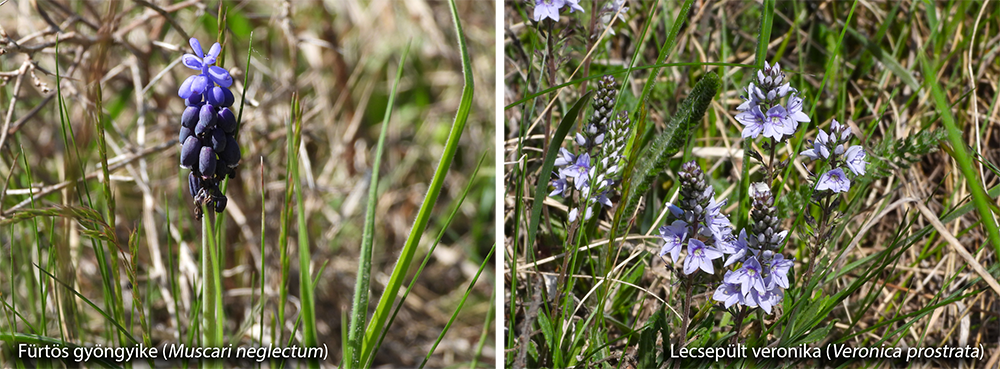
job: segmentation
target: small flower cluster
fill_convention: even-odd
[[[730,241],[722,252],[732,255],[726,262],[726,267],[737,263],[738,267],[727,271],[720,286],[715,291],[713,299],[723,303],[727,309],[736,304],[763,309],[767,314],[771,314],[773,308],[782,301],[784,294],[783,289],[789,288],[788,274],[793,264],[793,259],[787,259],[777,251],[787,235],[788,230],[780,231],[774,202],[774,197],[767,184],[758,182],[751,186],[752,209],[750,231],[741,230],[739,237]]]
[[[720,212],[726,203],[725,199],[719,203],[713,198],[714,190],[712,186],[707,184],[707,178],[701,168],[693,161],[682,164],[680,174],[680,202],[676,205],[668,205],[671,213],[668,220],[673,219],[670,225],[659,227],[661,237],[665,242],[659,254],[660,258],[670,253],[672,261],[676,263],[681,251],[686,245],[687,253],[683,269],[684,275],[690,275],[700,269],[709,274],[714,274],[715,270],[712,261],[723,257],[726,252],[732,248],[732,227],[728,218]]]
[[[219,190],[218,183],[228,176],[232,177],[241,158],[241,152],[235,136],[238,127],[236,118],[231,109],[235,98],[229,88],[232,84],[232,79],[227,70],[214,65],[221,51],[221,44],[215,43],[206,55],[198,40],[192,37],[189,42],[197,55],[186,54],[181,58],[184,65],[201,73],[188,77],[181,85],[178,92],[179,97],[184,98],[186,107],[182,115],[179,142],[181,146],[180,164],[182,168],[191,169],[189,176],[189,189],[196,204],[196,217],[201,218],[200,204],[211,205],[216,212],[224,211],[228,198]]]
[[[836,193],[849,191],[850,181],[842,167],[846,168],[858,176],[865,174],[867,163],[865,159],[866,153],[860,145],[847,146],[852,134],[850,127],[839,123],[835,118],[831,124],[831,130],[829,134],[823,130],[819,130],[816,140],[812,142],[813,148],[803,151],[801,155],[813,160],[830,161],[832,169],[820,176],[817,182],[815,190],[820,191],[828,190]]]
[[[772,66],[765,62],[765,67],[757,72],[756,83],[752,82],[745,88],[744,102],[736,109],[741,112],[734,116],[736,120],[745,126],[742,132],[742,138],[756,138],[762,135],[780,142],[786,136],[794,135],[799,123],[810,122],[810,118],[803,112],[803,101],[795,88],[790,87],[789,83],[782,84],[785,76],[777,62]],[[787,97],[783,105],[781,101]]]
[[[603,32],[605,28],[609,27],[611,25],[613,18],[617,13],[617,18],[623,22],[627,22],[625,15],[629,10],[625,0],[610,0],[605,6],[601,8],[599,15],[600,23],[599,22],[597,32]],[[608,33],[612,35],[616,35],[614,28],[608,29]],[[591,38],[595,38],[600,35],[596,33]]]
[[[577,11],[584,12],[584,9],[579,4],[579,0],[535,0],[535,5],[533,15],[534,22],[541,22],[544,18],[549,18],[556,22],[559,22],[559,13],[561,9],[567,6],[569,7],[571,12]]]
[[[669,254],[675,264],[684,248],[688,251],[684,261],[683,273],[688,276],[700,270],[711,275],[715,274],[714,260],[725,258],[723,267],[735,266],[725,273],[722,284],[715,291],[713,299],[723,303],[728,308],[736,304],[752,307],[759,307],[769,314],[774,306],[780,303],[784,295],[783,290],[789,287],[788,274],[794,262],[777,252],[788,232],[780,230],[773,196],[765,183],[754,183],[752,192],[753,204],[751,215],[753,222],[748,229],[741,230],[738,237],[734,235],[732,225],[727,217],[720,212],[726,201],[717,202],[713,197],[714,191],[703,171],[692,161],[682,165],[680,173],[681,199],[677,205],[669,205],[672,221],[671,225],[659,227],[660,235],[664,243],[658,256],[663,257]]]
[[[559,169],[556,174],[558,178],[552,181],[553,190],[548,196],[562,195],[566,198],[569,194],[569,180],[572,179],[573,186],[586,200],[584,219],[589,219],[593,216],[595,207],[599,204],[609,207],[613,205],[608,195],[620,182],[624,159],[624,150],[631,127],[627,112],[622,112],[615,118],[611,118],[617,91],[617,84],[612,76],[606,76],[601,80],[592,104],[594,111],[592,118],[583,128],[582,132],[576,135],[575,142],[581,153],[574,154],[565,148],[560,148],[560,153],[554,164]],[[576,220],[579,210],[573,207],[568,217],[571,222]]]

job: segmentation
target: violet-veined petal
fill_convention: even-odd
[[[184,54],[182,57],[182,64],[191,69],[197,70],[201,71],[203,67],[202,60],[196,56],[192,54]]]

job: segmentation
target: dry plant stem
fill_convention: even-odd
[[[143,0],[133,0],[137,3],[141,5],[151,9],[158,13],[173,26],[175,31],[181,34],[182,40],[187,40],[191,38],[184,30],[170,15],[168,11],[161,8],[147,1]]]
[[[598,12],[599,6],[597,0],[592,3],[592,10],[587,34],[585,50],[590,50],[594,45],[593,38],[596,25],[596,21],[598,18]],[[585,58],[583,61],[583,76],[589,76],[591,61],[592,63],[592,58]],[[586,92],[588,81],[584,80],[580,85],[579,94],[582,95]]]
[[[164,150],[174,147],[177,143],[176,138],[158,145],[147,148],[142,151],[131,156],[123,155],[107,160],[109,164],[108,169],[110,173],[139,159]],[[82,178],[70,181],[66,181],[46,187],[40,188],[37,193],[27,199],[4,211],[8,213],[22,208],[28,205],[32,202],[80,181],[91,180],[103,175],[102,171],[98,170],[89,174]]]
[[[8,131],[17,99],[17,97],[20,92],[21,84],[29,66],[31,65],[30,59],[24,62],[18,70],[17,78],[15,82],[13,93],[12,93],[9,107],[5,118],[3,127],[0,131],[0,149],[2,149],[8,134]]]
[[[740,343],[740,336],[742,329],[743,322],[746,316],[747,310],[746,306],[741,305],[738,313],[733,315],[736,319],[735,332],[734,336],[732,338],[732,343]]]
[[[773,188],[775,179],[776,179],[774,168],[775,168],[774,162],[777,149],[775,140],[771,137],[769,148],[770,153],[770,157],[767,166],[767,172],[769,181],[768,186]],[[773,189],[771,193],[774,193]]]
[[[548,31],[546,39],[547,44],[546,63],[549,70],[547,74],[548,82],[548,86],[555,86],[555,80],[556,66],[554,58],[553,31],[553,22],[550,20],[544,20],[548,26]],[[545,114],[545,119],[547,123],[543,126],[544,136],[545,134],[544,146],[548,148],[551,137],[552,109],[546,109]],[[551,97],[550,106],[557,97],[557,96]]]
[[[814,237],[814,241],[811,247],[810,257],[813,259],[806,273],[803,286],[808,288],[811,282],[811,279],[816,267],[818,255],[822,241],[825,240],[824,234],[827,230],[827,223],[830,207],[830,197],[827,196],[821,209],[821,220],[818,228],[819,232]],[[807,298],[811,298],[811,292],[809,297]]]
[[[687,341],[688,328],[690,323],[690,309],[693,287],[693,275],[685,277],[684,282],[686,289],[683,304],[683,309],[681,333],[678,344],[682,348],[686,345]]]
[[[573,250],[570,256],[565,258],[559,276],[557,284],[556,295],[553,299],[555,301],[559,301],[562,297],[562,286],[565,286],[567,282],[567,278],[570,274],[569,269],[572,263],[575,262],[579,247],[573,247]],[[572,224],[568,233],[567,240],[575,240],[572,245],[578,245],[582,234],[581,229],[583,226],[583,217],[581,216]],[[561,321],[561,309],[557,309],[555,319],[552,321]],[[545,288],[542,288],[543,294],[547,292]]]

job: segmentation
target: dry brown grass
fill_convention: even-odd
[[[865,42],[873,42],[920,84],[930,78],[943,86],[967,145],[987,163],[1000,163],[1000,87],[998,5],[989,1],[978,24],[976,18],[984,2],[963,2],[964,12],[951,2],[858,2],[841,50],[833,51],[853,3],[837,1],[811,1],[798,4],[778,1],[768,57],[771,62],[778,60],[810,103],[819,96],[814,122],[801,137],[816,137],[816,122],[826,129],[832,117],[852,125],[869,152],[883,140],[900,139],[943,127],[928,91],[908,87],[905,80],[866,48]],[[794,229],[785,253],[795,253],[797,274],[820,258],[836,259],[840,251],[846,250],[837,268],[884,250],[896,237],[907,238],[926,228],[933,231],[909,245],[896,263],[833,311],[828,321],[835,326],[832,335],[816,345],[871,327],[889,318],[917,311],[958,290],[981,291],[972,297],[933,310],[910,321],[891,324],[852,339],[849,344],[860,346],[890,335],[908,346],[985,345],[988,355],[974,367],[995,367],[1000,361],[1000,288],[995,289],[997,256],[975,210],[935,225],[953,209],[971,202],[969,184],[945,149],[920,157],[909,167],[888,167],[888,176],[874,180],[844,219],[845,231],[818,257],[804,253],[810,241],[801,227]],[[581,83],[562,89],[550,118],[541,112],[556,93],[541,96],[528,122],[541,121],[524,132],[521,127],[528,102],[505,110],[504,140],[505,181],[506,282],[512,281],[510,262],[518,263],[519,291],[508,291],[507,307],[515,299],[516,311],[506,310],[515,338],[506,358],[525,353],[526,340],[544,341],[531,313],[540,301],[528,292],[542,289],[539,274],[563,272],[566,205],[561,198],[547,199],[533,255],[525,255],[526,211],[520,215],[521,233],[513,234],[517,182],[524,181],[523,197],[530,207],[536,182],[550,177],[538,171],[551,135],[563,114],[585,90]],[[560,24],[556,74],[537,87],[542,49],[533,51],[528,34],[539,33],[509,2],[505,8],[504,104],[509,104],[549,86],[622,68],[639,48],[637,66],[652,65],[680,4],[631,0],[626,22],[615,27],[617,34],[598,46],[592,60],[583,60],[598,31],[590,17],[602,2],[585,2],[586,14],[564,14]],[[741,126],[733,117],[747,81],[746,68],[700,66],[664,68],[648,103],[648,123],[657,133],[704,71],[719,73],[725,83],[706,117],[694,133],[694,149],[684,158],[697,160],[714,179],[718,196],[731,198],[726,214],[735,214],[739,202],[732,198],[742,171],[744,141],[740,137]],[[758,2],[695,2],[667,62],[698,62],[753,63],[761,7]],[[676,187],[674,170],[667,170],[648,195],[653,208],[642,208],[617,260],[615,278],[625,278],[622,271],[643,262],[647,272],[637,283],[643,303],[619,317],[631,327],[639,328],[653,312],[663,308],[662,300],[679,309],[677,276],[652,254],[662,243],[654,237],[662,219],[669,189]],[[624,107],[636,109],[635,97],[649,81],[648,71],[636,71],[628,82]],[[1000,178],[985,164],[976,166],[980,184],[991,190],[1000,184]],[[779,199],[779,210],[785,213],[787,230],[802,207],[789,198]],[[924,52],[940,67],[940,75],[924,77],[916,54]],[[826,284],[830,294],[842,289],[858,276],[851,273]],[[896,4],[900,7],[884,38],[872,40]],[[637,39],[647,21],[650,4],[655,10],[651,35],[645,42]],[[585,274],[573,295],[581,299],[595,283]],[[862,299],[876,293],[875,303],[860,316],[852,315]],[[801,161],[787,178],[792,185],[806,179]],[[606,242],[609,228],[603,222],[590,245]],[[917,367],[951,366],[954,362],[924,361],[913,364]],[[613,344],[612,354],[628,356],[635,349]],[[609,324],[608,339],[621,338],[623,331]],[[929,11],[942,23],[937,30],[928,24]],[[524,166],[525,178],[515,177],[513,168]],[[712,297],[704,294],[695,297],[697,307]],[[835,56],[833,73],[827,76],[827,62]],[[517,153],[518,138],[524,138],[524,152]],[[570,77],[579,65],[588,71]],[[530,18],[533,7],[521,6]],[[540,265],[530,261],[555,259]]]
[[[279,285],[278,235],[285,180],[285,134],[293,91],[302,96],[304,114],[302,174],[308,229],[292,229],[290,245],[299,237],[309,237],[315,269],[328,262],[317,284],[316,299],[319,340],[330,345],[332,364],[340,359],[342,314],[348,314],[353,292],[371,161],[394,72],[402,50],[412,44],[388,134],[377,213],[372,295],[378,297],[425,193],[459,103],[462,87],[461,60],[447,3],[439,1],[258,1],[226,2],[231,22],[237,15],[253,33],[252,41],[230,33],[221,64],[232,72],[236,96],[247,90],[240,137],[244,160],[228,189],[224,279],[227,340],[249,345],[263,328],[269,338]],[[188,331],[200,229],[192,217],[185,170],[178,169],[177,137],[182,103],[175,91],[189,71],[175,61],[188,49],[185,34],[201,39],[203,46],[214,40],[218,2],[43,2],[11,0],[0,7],[1,47],[0,65],[3,137],[0,141],[0,173],[10,187],[0,198],[0,217],[22,208],[87,204],[76,197],[86,190],[74,180],[88,173],[90,192],[98,188],[91,85],[102,80],[105,111],[111,117],[107,130],[119,240],[138,230],[138,254],[122,253],[137,268],[139,284],[125,289],[150,299],[146,308],[154,343],[175,342]],[[493,146],[494,78],[494,2],[462,1],[458,5],[470,50],[477,93],[471,117],[435,213],[443,217],[469,181],[477,182],[397,318],[374,364],[410,367],[419,364],[455,308],[494,238],[493,210],[481,200],[493,193],[489,164],[475,179],[470,176],[481,155]],[[1,227],[5,274],[1,294],[34,323],[41,314],[50,316],[48,334],[58,336],[55,305],[41,309],[29,290],[35,288],[31,268],[10,263],[44,262],[57,255],[65,277],[86,297],[101,302],[101,281],[90,240],[81,237],[75,221],[39,220],[40,235],[33,235],[30,222]],[[490,271],[479,282],[458,320],[428,363],[433,368],[471,361],[485,321],[493,279]],[[86,173],[79,173],[74,150],[63,142],[55,96],[57,69],[63,78],[61,87]],[[102,318],[79,302],[80,319],[69,337],[83,343],[101,342]],[[297,264],[292,246],[287,322],[279,322],[289,334],[298,311]],[[266,266],[266,324],[261,326],[250,302],[260,300],[256,290],[262,256]],[[481,361],[491,366],[495,357],[492,328]],[[443,228],[442,220],[432,220],[427,235],[435,235]],[[107,58],[97,61],[97,46],[107,41]],[[248,43],[253,45],[249,71],[245,70]],[[27,201],[29,180],[36,203]],[[170,290],[170,280],[180,283],[179,293]],[[266,255],[259,255],[263,230]],[[425,236],[421,245],[429,246],[434,236]]]

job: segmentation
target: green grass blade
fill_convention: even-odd
[[[300,167],[297,159],[295,164],[291,168],[293,180],[297,185],[295,190],[296,200],[296,208],[299,235],[297,238],[299,246],[298,254],[299,264],[299,283],[301,307],[301,317],[303,321],[303,346],[308,347],[315,347],[318,343],[316,328],[316,321],[313,283],[310,274],[310,264],[312,260],[310,250],[308,232],[308,228],[305,217],[305,209],[302,185],[300,179]],[[301,105],[296,104],[298,109],[292,111],[295,124],[294,130],[295,152],[299,154],[302,143],[302,109]],[[314,359],[307,361],[310,368],[319,368],[318,362]],[[296,153],[295,159],[299,158]]]
[[[68,348],[71,353],[77,348],[81,346],[48,337],[31,334],[27,334],[10,332],[0,332],[0,341],[11,343],[18,343],[33,344],[39,346],[64,347]],[[92,358],[93,362],[98,364],[103,367],[108,368],[121,368],[109,359],[105,358]],[[19,366],[22,363],[18,361]]]
[[[346,362],[349,368],[358,368],[361,361],[362,339],[368,310],[372,253],[374,240],[376,207],[378,196],[378,184],[380,165],[387,132],[391,117],[399,82],[401,80],[404,67],[409,51],[408,43],[400,58],[394,82],[389,96],[375,153],[369,187],[369,192],[359,260],[355,291],[353,300]]]
[[[671,49],[676,43],[676,38],[683,24],[692,5],[693,0],[686,0],[681,6],[671,26],[670,30],[659,51],[655,64],[658,65],[664,63]],[[645,105],[662,68],[656,65],[651,71],[646,83],[643,87],[642,92],[638,99],[640,106],[635,109],[640,111],[648,108]],[[633,152],[638,141],[642,136],[644,129],[632,129],[626,145],[625,152]],[[616,101],[615,112],[620,111],[619,107],[623,103],[624,99],[619,99]],[[622,83],[618,96],[622,96],[627,83]],[[630,66],[629,71],[633,70],[635,66]],[[644,124],[641,120],[639,123]]]
[[[630,71],[627,68],[621,70],[611,71],[571,80],[567,82],[548,88],[532,94],[526,95],[522,98],[505,106],[505,110],[512,108],[536,98],[556,91],[567,86],[576,85],[586,81],[597,80],[602,78],[606,75],[615,75],[626,74]],[[668,67],[703,66],[734,67],[743,67],[747,68],[754,67],[754,65],[735,63],[705,62],[673,62],[669,63],[663,63],[653,64],[632,68],[631,71]]]
[[[549,149],[546,155],[540,173],[540,177],[534,192],[535,196],[533,201],[529,220],[528,231],[527,245],[533,245],[540,221],[544,201],[548,193],[547,189],[549,184],[548,176],[551,171],[563,141],[575,123],[576,118],[590,101],[594,91],[592,90],[580,98],[567,112],[558,126],[550,141]]]
[[[763,68],[764,64],[766,60],[768,51],[768,46],[770,42],[770,37],[773,25],[773,18],[775,10],[774,0],[763,0],[763,7],[758,35],[758,41],[756,53],[755,62],[758,68]]]
[[[454,0],[450,0],[449,4],[456,31],[462,58],[464,85],[458,111],[451,129],[440,161],[429,186],[427,194],[418,211],[417,217],[404,245],[400,257],[395,266],[388,283],[366,332],[363,344],[363,356],[365,360],[373,354],[375,335],[386,328],[384,325],[394,301],[418,246],[418,242],[424,232],[450,166],[458,147],[460,138],[463,132],[472,108],[474,89],[474,85],[470,59],[465,41],[465,35],[460,22]]]
[[[490,300],[490,304],[486,314],[486,320],[483,326],[483,330],[476,347],[476,353],[470,366],[471,369],[476,369],[478,361],[482,354],[490,329],[494,312],[496,300],[496,294],[498,286],[493,286],[493,291]]]
[[[1000,232],[996,223],[997,218],[990,208],[990,198],[984,189],[978,175],[966,150],[966,145],[963,140],[962,131],[957,126],[953,115],[946,98],[940,86],[935,79],[928,78],[925,82],[930,91],[936,105],[941,114],[941,119],[945,126],[952,149],[949,153],[956,161],[973,196],[973,202],[979,213],[983,226],[987,233],[988,238],[995,248],[996,252],[1000,253]],[[936,72],[931,64],[922,53],[918,53],[919,58],[926,76],[935,76]]]
[[[388,326],[394,322],[396,317],[404,302],[416,284],[419,277],[430,260],[432,254],[443,238],[472,188],[475,182],[472,178],[476,177],[486,157],[486,152],[484,152],[479,161],[476,168],[471,175],[469,181],[458,200],[454,202],[455,204],[452,211],[443,224],[434,242],[425,256],[421,264],[417,269],[412,278],[410,283],[400,299],[401,303],[396,305],[388,321]],[[380,347],[388,330],[383,330],[375,347]],[[371,366],[372,362],[368,362],[365,366]]]
[[[206,205],[202,221],[202,253],[201,257],[202,269],[202,298],[203,344],[207,347],[221,347],[223,343],[224,318],[222,308],[221,273],[212,224],[208,212],[210,211]]]
[[[296,183],[292,180],[292,176],[288,175],[285,180],[286,184],[280,219],[280,225],[278,242],[280,271],[279,290],[279,298],[277,302],[277,314],[275,321],[280,322],[272,332],[272,341],[281,341],[282,337],[288,291],[289,265],[288,248],[288,239],[290,228],[289,222],[293,192]],[[293,147],[293,123],[290,116],[286,130],[287,134],[286,161],[286,171],[290,171],[291,166],[298,165],[293,159],[297,151]],[[293,94],[291,101],[292,111],[296,111],[298,107],[298,94]]]
[[[84,296],[49,272],[37,264],[33,264],[38,270],[52,279],[52,280],[61,285],[76,296],[93,308],[117,328],[119,334],[128,339],[129,344],[138,344],[141,342],[133,337],[127,329],[119,323],[119,321],[103,310]]]
[[[658,65],[664,63],[671,49],[676,43],[676,38],[679,33],[681,25],[683,25],[692,4],[694,0],[687,0],[681,5],[680,9],[671,26],[670,31],[661,47],[655,64]],[[661,69],[659,66],[653,68],[647,81],[639,98],[640,104],[644,104],[650,94]],[[632,137],[634,137],[640,132],[634,132]]]
[[[481,264],[477,272],[471,281],[465,293],[460,301],[459,305],[453,313],[449,320],[435,341],[419,368],[423,368],[429,360],[436,348],[458,316],[468,297],[471,293],[479,277],[489,262],[496,249],[496,244],[494,244],[490,251]]]

